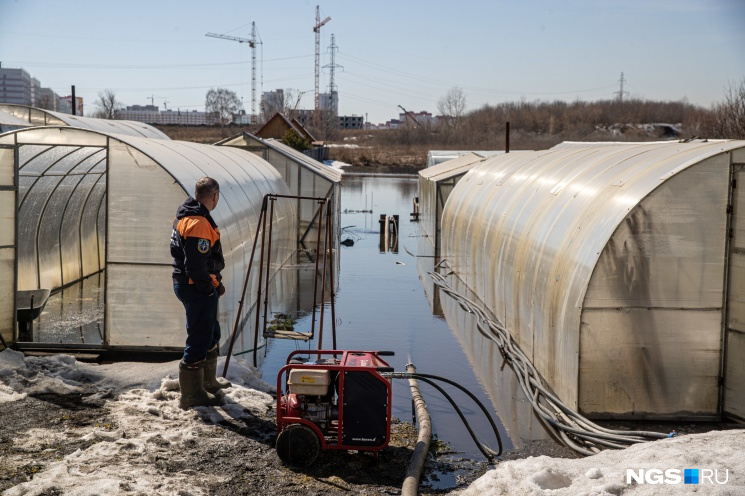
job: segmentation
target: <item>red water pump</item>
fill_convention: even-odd
[[[280,459],[289,466],[302,467],[310,465],[317,457],[321,450],[347,450],[372,451],[377,460],[378,452],[388,445],[390,438],[391,412],[391,382],[380,373],[394,371],[380,356],[393,356],[393,352],[377,351],[299,350],[289,354],[286,365],[281,368],[277,377],[277,423],[278,433],[276,448]]]

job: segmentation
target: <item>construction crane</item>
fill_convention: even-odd
[[[315,35],[315,102],[314,123],[317,127],[319,123],[320,93],[319,89],[320,87],[320,31],[321,27],[330,21],[331,17],[329,16],[322,20],[320,18],[320,6],[317,5],[316,10],[316,23],[313,28]]]
[[[256,99],[256,49],[257,45],[263,43],[258,39],[255,22],[252,23],[251,39],[237,37],[213,33],[207,33],[206,36],[234,41],[241,43],[247,43],[251,49],[252,66],[251,67],[251,116],[250,114],[251,124],[257,124]]]
[[[413,114],[400,105],[397,106],[402,109],[404,111],[405,117],[407,117],[411,118],[418,127],[422,127],[421,125],[416,119]]]
[[[154,106],[155,97],[156,98],[162,98],[164,102],[164,106],[167,111],[167,105],[168,101],[166,99],[167,97],[160,96],[156,97],[154,95],[150,95],[152,96],[148,98],[151,100],[151,105]]]

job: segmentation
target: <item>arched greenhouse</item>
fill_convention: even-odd
[[[21,348],[132,349],[182,349],[186,332],[183,307],[173,294],[169,242],[176,209],[192,191],[198,178],[213,176],[221,185],[221,197],[213,216],[219,226],[226,263],[223,275],[227,291],[219,302],[224,344],[234,322],[264,194],[288,194],[287,184],[270,164],[253,154],[239,149],[107,133],[68,127],[33,127],[0,135],[0,289],[0,331],[5,339]],[[277,201],[274,208],[271,275],[272,298],[278,305],[295,290],[294,272],[280,270],[296,256],[296,215],[291,202]],[[33,310],[28,296],[41,289],[51,293],[45,314],[55,314],[64,322],[39,322],[36,329],[18,338],[24,308]],[[252,332],[239,337],[236,350],[254,347]],[[61,335],[58,329],[74,323],[80,332]],[[245,305],[240,323],[246,323],[253,307]],[[254,270],[248,291],[256,289],[258,270]],[[74,287],[74,294],[66,295]]]
[[[456,184],[443,210],[441,255],[456,275],[508,330],[554,391],[569,406],[594,417],[710,418],[729,415],[745,419],[745,179],[745,141],[700,142],[683,143],[619,144],[603,146],[572,146],[535,152],[494,156],[478,164]]]

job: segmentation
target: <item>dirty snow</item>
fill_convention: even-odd
[[[195,444],[216,441],[218,432],[211,424],[267,412],[273,404],[272,386],[262,381],[256,369],[239,360],[232,359],[227,376],[234,386],[226,390],[224,407],[211,408],[202,407],[183,412],[178,406],[178,361],[161,364],[143,363],[123,363],[108,365],[81,363],[71,356],[27,357],[13,350],[4,350],[0,355],[0,402],[13,402],[24,398],[27,394],[52,393],[64,395],[75,393],[87,395],[82,402],[103,404],[112,424],[76,429],[59,430],[42,426],[25,431],[24,436],[13,441],[16,448],[29,450],[52,443],[62,444],[70,440],[95,442],[84,450],[78,450],[58,461],[51,463],[31,480],[8,489],[4,496],[39,495],[55,490],[67,495],[86,495],[119,494],[124,492],[170,495],[183,494],[200,495],[204,493],[189,480],[189,470],[175,473],[167,478],[154,465],[157,460],[177,458]],[[218,370],[222,370],[224,358],[218,364]]]
[[[608,450],[590,457],[575,459],[552,458],[543,456],[503,462],[470,485],[466,490],[456,493],[460,496],[509,495],[529,495],[542,494],[579,496],[584,495],[674,495],[695,492],[699,494],[740,495],[745,493],[745,430],[725,430],[679,437],[638,444],[624,450]],[[664,472],[670,469],[680,470],[680,482],[676,484],[661,483],[653,484],[647,482],[626,484],[626,469],[640,470],[658,469]],[[684,469],[716,470],[716,478],[700,480],[699,484],[683,484]],[[717,484],[716,480],[723,482],[727,480],[726,484]]]
[[[347,163],[342,161],[336,160],[327,160],[323,161],[323,163],[331,168],[344,172],[342,168],[347,167],[351,165]]]
[[[26,357],[12,350],[0,351],[0,403],[14,402],[37,393],[82,394],[86,403],[101,405],[107,411],[111,424],[61,429],[39,425],[13,440],[15,449],[31,452],[45,446],[73,441],[91,441],[90,445],[49,464],[29,481],[10,488],[3,494],[9,496],[29,496],[46,494],[87,495],[117,494],[204,495],[204,490],[194,485],[191,470],[170,473],[167,477],[155,465],[165,460],[176,464],[196,444],[227,441],[213,424],[267,412],[271,408],[273,387],[262,381],[257,370],[238,359],[231,360],[228,378],[235,386],[226,390],[225,406],[182,411],[178,407],[177,361],[162,364],[130,363],[99,365],[79,362],[70,356]],[[669,495],[687,493],[732,495],[745,493],[745,430],[729,430],[684,436],[636,445],[621,451],[608,450],[594,456],[580,459],[552,458],[545,456],[502,462],[457,495],[461,496],[508,495]],[[683,469],[716,469],[719,481],[727,477],[727,484],[674,485],[626,483],[626,469],[679,469],[682,477]],[[225,360],[221,357],[217,370],[221,371]]]

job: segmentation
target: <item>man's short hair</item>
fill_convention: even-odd
[[[219,186],[218,182],[214,179],[209,177],[204,177],[197,181],[195,188],[195,199],[207,198],[214,194],[219,192]]]

